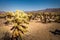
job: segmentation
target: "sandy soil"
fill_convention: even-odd
[[[46,23],[46,24],[44,24],[36,21],[36,20],[33,20],[33,21],[29,22],[29,25],[28,25],[29,27],[28,27],[28,32],[23,36],[23,40],[60,40],[60,35],[54,35],[51,32],[49,32],[51,29],[53,32],[55,29],[60,29],[60,23]],[[0,26],[0,39],[4,35],[3,33],[11,30],[10,29],[11,27],[6,26],[2,22],[4,22],[3,20],[0,20],[1,21],[0,24],[1,26]],[[3,25],[4,25],[4,26]],[[3,27],[2,27],[3,26]]]
[[[37,22],[36,20],[32,21],[31,21],[29,25],[29,29],[28,27],[29,32],[22,38],[25,40],[60,40],[60,35],[53,35],[50,31],[49,33],[50,30],[54,31],[56,29],[60,29],[60,23],[49,23],[45,24]]]

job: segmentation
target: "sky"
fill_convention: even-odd
[[[36,10],[40,10],[48,8],[60,8],[60,0],[0,0],[0,11],[13,11],[18,10],[31,11]]]

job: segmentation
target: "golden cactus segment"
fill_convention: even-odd
[[[24,14],[24,11],[18,10],[15,11],[17,12],[6,12],[6,20],[12,23],[13,23],[13,27],[10,29],[13,30],[12,35],[14,37],[16,37],[20,35],[20,36],[26,32],[27,32],[27,30],[28,26],[25,26],[28,24],[28,20],[29,20],[28,16],[25,12]],[[22,25],[25,24],[26,24],[26,25]]]
[[[16,30],[12,33],[13,37],[19,36],[19,33],[17,29],[14,29]]]
[[[7,12],[6,11],[6,15],[13,16],[15,16],[14,12],[9,12],[11,11]]]

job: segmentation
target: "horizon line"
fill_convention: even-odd
[[[36,11],[41,10],[52,9],[60,9],[60,8],[45,8],[43,9],[32,10],[25,10],[25,12]],[[8,12],[10,10],[6,11],[8,10],[0,10],[0,12]],[[21,10],[20,9],[16,9],[15,11],[13,9],[13,12],[17,11],[16,10]],[[10,11],[12,11],[11,9]],[[24,11],[23,9],[22,11]]]

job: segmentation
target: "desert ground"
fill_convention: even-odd
[[[49,23],[45,23],[37,22],[37,20],[32,20],[31,22],[30,20],[28,27],[29,25],[28,30],[29,31],[25,34],[24,35],[22,38],[24,39],[22,40],[60,40],[60,35],[55,35],[50,32],[50,31],[54,31],[56,29],[60,29],[60,23],[53,23],[55,22]],[[4,33],[8,31],[9,32],[11,27],[7,27],[9,26],[3,24],[4,22],[4,20],[2,19],[0,19],[0,40],[1,40],[1,39],[4,35]]]

